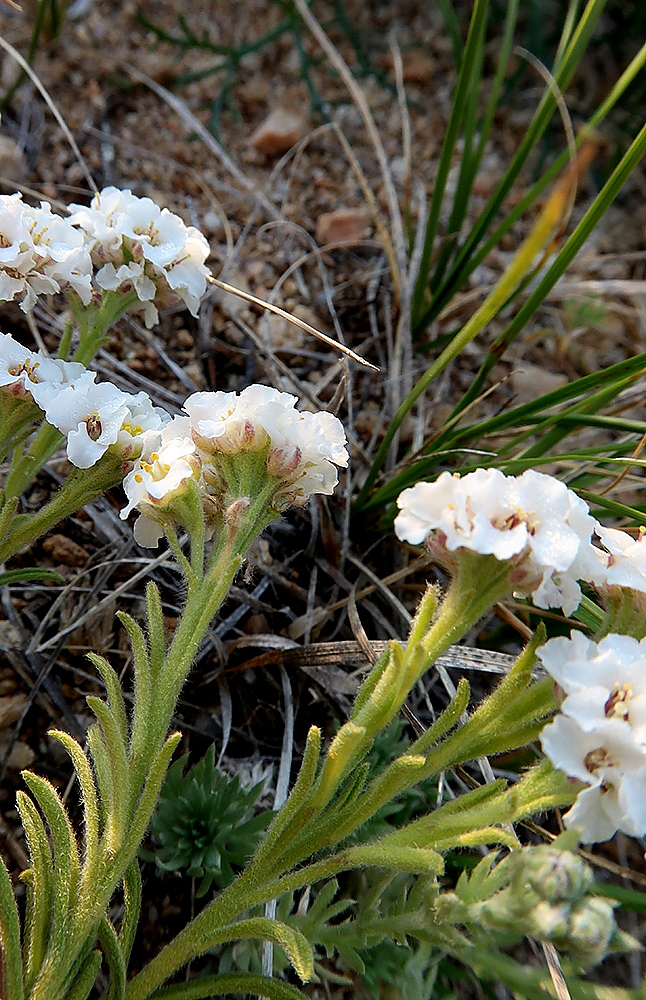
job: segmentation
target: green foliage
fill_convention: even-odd
[[[363,841],[374,839],[405,825],[417,816],[429,811],[429,800],[435,797],[437,782],[434,777],[405,790],[396,798],[382,806],[365,824],[358,829],[352,839]],[[372,747],[366,759],[369,768],[366,779],[367,782],[379,776],[393,761],[406,753],[410,745],[410,741],[405,735],[406,723],[400,719],[394,719],[391,724],[377,734]]]
[[[184,774],[188,756],[181,758],[169,769],[151,825],[151,832],[160,847],[144,856],[153,858],[160,870],[174,872],[184,869],[189,876],[202,878],[196,896],[202,897],[214,882],[219,889],[233,881],[236,868],[242,868],[253,854],[261,832],[269,824],[272,814],[268,811],[249,816],[262,790],[262,782],[248,789],[241,787],[239,777],[230,778],[215,767],[213,744],[200,762]]]

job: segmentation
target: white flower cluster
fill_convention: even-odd
[[[479,469],[462,477],[444,471],[434,483],[420,482],[401,493],[397,501],[400,512],[395,520],[395,531],[400,539],[415,544],[425,543],[438,562],[452,563],[450,553],[466,550],[511,562],[510,581],[517,593],[530,596],[538,608],[561,607],[565,614],[571,614],[579,604],[581,596],[579,581],[585,581],[601,591],[620,586],[646,595],[646,535],[641,531],[636,539],[624,531],[602,526],[590,515],[588,506],[562,483],[550,476],[529,469],[519,477],[506,476],[498,469]],[[596,535],[604,548],[593,544]]]
[[[544,751],[554,765],[586,786],[564,818],[567,827],[578,827],[585,843],[608,840],[618,829],[631,836],[646,836],[646,638],[640,641],[629,636],[609,634],[597,644],[578,632],[573,632],[570,638],[560,637],[549,640],[537,653],[545,668],[554,679],[561,697],[560,714],[544,730],[541,738]]]
[[[23,312],[32,309],[39,294],[49,294],[72,289],[85,305],[90,301],[92,270],[90,254],[82,233],[66,220],[52,213],[50,204],[44,201],[36,209],[24,203],[20,194],[0,195],[0,301],[19,299]]]
[[[572,613],[580,603],[581,593],[578,581],[599,573],[599,557],[590,540],[596,524],[586,504],[562,483],[552,477],[529,470],[518,477],[508,477],[496,469],[479,469],[462,477],[444,471],[434,483],[421,482],[402,492],[397,501],[400,512],[395,521],[395,531],[400,539],[416,544],[424,542],[440,561],[451,561],[447,554],[464,549],[511,563],[510,582],[516,592],[531,596],[536,605],[543,608],[562,607],[566,614]]]
[[[209,269],[204,265],[211,249],[204,237],[194,226],[187,227],[178,216],[156,205],[150,198],[134,196],[131,191],[108,187],[95,195],[89,207],[72,204],[70,223],[79,228],[97,271],[95,281],[102,290],[127,292],[134,290],[143,308],[146,325],[152,326],[159,320],[155,302],[169,304],[182,300],[195,317],[205,290]]]
[[[292,505],[303,505],[313,493],[331,495],[338,481],[336,466],[346,466],[348,461],[344,431],[340,421],[329,413],[300,412],[295,409],[296,397],[262,385],[252,385],[238,394],[231,392],[200,392],[189,397],[183,406],[187,416],[175,417],[162,431],[158,449],[142,456],[123,482],[129,503],[120,516],[125,517],[136,507],[144,514],[135,527],[136,538],[141,544],[156,545],[163,531],[154,518],[155,511],[167,506],[183,485],[192,479],[197,480],[206,505],[222,517],[250,506],[262,489],[269,488],[268,506],[277,513]]]
[[[313,493],[331,495],[338,481],[337,467],[348,465],[345,434],[340,421],[329,413],[298,412],[296,397],[262,385],[252,385],[240,393],[200,392],[187,398],[184,409],[187,415],[174,417],[154,405],[146,393],[127,394],[108,382],[96,383],[96,374],[77,363],[69,363],[27,350],[7,334],[0,334],[0,390],[17,400],[31,398],[44,413],[46,420],[66,436],[67,457],[78,468],[89,469],[111,448],[128,468],[123,484],[129,502],[120,515],[125,519],[135,507],[144,515],[136,524],[136,537],[141,544],[156,545],[163,532],[154,513],[167,506],[189,480],[197,480],[206,507],[223,517],[230,506],[243,511],[264,489],[269,509],[278,513],[293,505],[304,505]]]
[[[151,199],[135,197],[130,191],[109,187],[95,195],[89,207],[71,204],[69,220],[55,215],[46,201],[38,209],[23,203],[21,194],[0,196],[0,301],[18,300],[24,312],[32,309],[39,294],[73,291],[86,306],[92,299],[93,282],[99,294],[110,292],[136,296],[135,307],[142,310],[146,324],[152,327],[158,320],[157,305],[168,305],[183,301],[194,316],[205,292],[209,269],[204,265],[211,249],[204,237],[194,226],[187,227],[178,216],[157,206]]]
[[[122,461],[129,461],[143,453],[149,444],[153,446],[162,427],[170,418],[162,409],[154,407],[146,393],[131,394],[123,392],[110,383],[96,383],[96,374],[81,364],[49,358],[38,352],[31,352],[6,334],[0,334],[0,390],[10,393],[15,398],[30,398],[44,411],[45,419],[67,436],[67,455],[71,463],[82,469],[90,468],[103,456],[110,446],[116,446]]]

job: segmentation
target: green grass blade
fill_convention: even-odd
[[[437,5],[442,15],[447,33],[451,41],[453,49],[456,67],[460,67],[462,62],[463,54],[463,47],[460,32],[459,22],[452,4],[451,0],[437,0]]]
[[[527,159],[547,127],[556,107],[556,102],[552,91],[548,87],[541,101],[525,135],[504,176],[488,202],[461,249],[445,287],[427,309],[420,309],[422,302],[421,296],[416,299],[413,317],[413,332],[420,332],[436,315],[468,276],[461,270],[473,258],[476,249],[510,191]],[[565,49],[563,56],[553,72],[556,85],[562,92],[568,86],[577,67],[584,54],[593,31],[605,5],[605,0],[589,0],[577,28]],[[558,167],[553,168],[550,176],[545,178],[540,190],[544,189],[567,161],[568,155],[566,150]],[[525,208],[537,198],[537,193]],[[455,277],[459,272],[460,280]]]
[[[445,189],[457,140],[464,118],[469,93],[473,84],[473,76],[477,63],[476,55],[481,45],[485,30],[488,7],[488,0],[475,0],[464,53],[461,64],[453,103],[443,142],[428,218],[423,252],[421,257],[418,276],[413,295],[412,318],[423,309],[426,292],[426,288]]]

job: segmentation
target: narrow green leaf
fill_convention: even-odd
[[[158,588],[153,582],[149,580],[146,590],[150,652],[150,660],[152,679],[155,680],[163,664],[165,653],[165,646],[164,621],[160,594]]]
[[[409,748],[409,754],[421,754],[427,752],[430,746],[445,736],[447,732],[455,726],[467,708],[470,696],[470,687],[467,680],[463,677],[459,680],[455,696],[447,707],[421,737],[416,740]]]
[[[117,616],[127,631],[132,646],[135,678],[134,685],[134,700],[130,754],[132,780],[130,808],[133,808],[140,793],[144,770],[147,762],[150,743],[149,730],[151,718],[152,681],[150,661],[145,636],[137,622],[129,615],[119,611]]]
[[[138,859],[134,858],[127,869],[123,881],[124,909],[119,937],[120,948],[127,968],[139,921],[141,907],[142,883]]]
[[[29,901],[29,913],[26,927],[25,984],[25,991],[28,995],[39,973],[47,948],[50,931],[50,920],[54,882],[53,861],[45,829],[37,809],[26,793],[19,791],[16,797],[16,802],[24,828],[32,864],[32,868],[23,874],[23,880],[27,882]]]
[[[105,1000],[124,1000],[126,981],[126,966],[117,935],[111,922],[105,915],[99,925],[98,934],[99,942],[110,974],[109,985]]]
[[[160,989],[151,994],[152,1000],[205,1000],[212,997],[245,994],[265,997],[269,1000],[304,1000],[304,994],[295,987],[282,981],[248,973],[235,973],[211,976],[189,982],[178,984]]]
[[[114,716],[124,747],[127,743],[128,730],[126,713],[121,684],[115,670],[106,658],[94,653],[88,653],[87,657],[97,669],[105,683],[110,707]]]
[[[0,949],[2,956],[5,995],[4,1000],[23,1000],[22,952],[21,946],[20,920],[9,873],[1,857],[0,860]]]
[[[49,827],[54,851],[54,874],[52,920],[51,938],[57,942],[66,933],[70,908],[74,901],[79,886],[80,872],[80,860],[75,837],[69,818],[56,790],[47,780],[28,771],[23,771],[22,776],[43,813]]]
[[[0,586],[9,585],[20,582],[39,580],[61,583],[64,577],[52,570],[35,568],[25,568],[20,569],[11,570],[0,573]]]
[[[253,917],[218,928],[211,932],[206,932],[201,944],[204,951],[218,944],[233,941],[249,939],[259,939],[273,942],[282,948],[301,980],[306,983],[313,975],[313,955],[311,946],[303,934],[294,928],[276,920],[271,920],[264,917]]]
[[[321,732],[318,727],[312,726],[308,733],[300,770],[295,783],[286,801],[278,813],[256,853],[256,860],[260,863],[268,856],[273,855],[276,846],[286,832],[298,818],[302,807],[306,800],[315,780],[320,758]]]
[[[99,808],[96,787],[88,758],[80,745],[69,734],[55,730],[50,730],[48,734],[62,744],[72,760],[80,786],[84,812],[85,830],[84,878],[87,878],[88,873],[96,870],[98,859],[99,817]]]
[[[87,742],[90,752],[99,793],[98,797],[100,818],[100,825],[104,833],[109,817],[113,814],[115,806],[115,800],[112,771],[110,765],[110,758],[101,727],[97,725],[92,725],[88,728],[87,737]],[[123,807],[121,802],[118,807]]]
[[[150,768],[138,805],[119,855],[119,862],[126,858],[130,860],[135,856],[150,822],[152,814],[159,798],[160,789],[173,753],[181,739],[181,733],[177,732],[171,734],[156,755]]]
[[[620,904],[622,909],[641,914],[646,914],[646,893],[642,891],[623,887],[605,883],[594,882],[590,890],[591,894],[597,895],[616,900]]]
[[[120,841],[129,819],[127,804],[129,800],[129,773],[126,749],[120,735],[119,726],[114,715],[106,703],[95,696],[88,696],[86,700],[88,705],[99,721],[101,728],[102,740],[107,756],[107,766],[109,770],[109,782],[112,798],[112,809],[108,809],[106,822],[114,837],[113,850]],[[96,743],[92,745],[94,757]]]
[[[73,984],[65,995],[64,1000],[86,1000],[91,991],[99,971],[101,964],[101,951],[95,950],[88,956],[83,965]]]

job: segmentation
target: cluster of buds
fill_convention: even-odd
[[[509,943],[526,936],[553,944],[557,949],[588,965],[598,964],[610,951],[634,949],[638,944],[617,928],[613,911],[616,903],[589,893],[594,880],[591,868],[573,852],[554,846],[543,845],[524,849],[512,854],[499,866],[510,879],[509,884],[486,900],[470,905],[467,920],[492,933],[506,935]]]
[[[115,295],[130,309],[141,312],[148,327],[159,321],[157,307],[183,302],[194,316],[205,293],[209,269],[204,265],[210,251],[207,239],[194,227],[188,226],[176,215],[156,205],[151,199],[135,197],[130,191],[109,187],[95,195],[89,207],[70,204],[70,217],[66,219],[54,214],[49,203],[43,201],[38,209],[23,203],[21,194],[0,196],[0,301],[17,300],[24,311],[32,310],[39,294],[68,293],[72,305],[88,306],[94,298],[99,305],[106,295]]]

